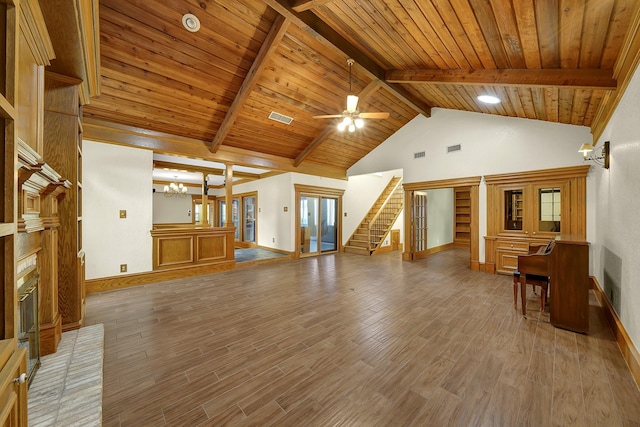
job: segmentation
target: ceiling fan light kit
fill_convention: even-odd
[[[346,101],[346,108],[341,114],[329,115],[324,115],[314,116],[314,118],[340,118],[344,119],[340,121],[337,126],[338,131],[342,132],[347,129],[350,132],[355,132],[356,129],[362,129],[364,126],[364,119],[385,119],[389,117],[389,112],[382,112],[360,113],[357,108],[359,99],[357,95],[352,94],[352,67],[356,61],[350,58],[346,60],[349,67],[349,90]]]

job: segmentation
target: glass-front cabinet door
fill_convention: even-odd
[[[565,212],[568,208],[568,204],[563,202],[563,195],[565,191],[564,185],[555,183],[547,184],[533,185],[532,191],[534,198],[534,216],[532,226],[532,237],[546,237],[553,238],[559,233],[564,232],[563,225],[563,216],[568,218],[569,212]]]
[[[504,190],[504,230],[509,231],[524,231],[524,188],[519,188],[517,189]]]

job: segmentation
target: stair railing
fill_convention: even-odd
[[[397,197],[397,193],[402,183],[402,180],[398,180],[393,189],[386,198],[379,210],[369,222],[367,227],[368,231],[369,252],[376,250],[386,237],[390,228],[394,224],[388,222],[394,221],[397,218],[399,210],[396,203],[389,203]],[[401,196],[399,205],[403,205],[403,200]]]

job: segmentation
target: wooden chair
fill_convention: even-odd
[[[526,285],[531,284],[536,295],[536,286],[541,287],[541,312],[544,312],[545,306],[548,299],[548,292],[549,278],[545,276],[531,275],[526,275],[522,279],[520,272],[516,270],[513,274],[513,276],[514,309],[517,309],[518,286],[521,289],[523,305],[522,309],[523,315],[526,315]]]

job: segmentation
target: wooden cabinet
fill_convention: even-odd
[[[586,237],[586,175],[590,165],[507,174],[485,176],[487,187],[487,235],[485,239],[485,271],[511,274],[517,266],[517,256],[528,252],[531,246],[542,245],[562,234],[578,236],[583,239]]]
[[[27,389],[28,385],[26,379],[26,352],[24,348],[18,348],[15,339],[0,340],[0,427],[4,427],[27,426]]]
[[[44,138],[43,159],[49,164],[69,182],[69,188],[59,200],[57,205],[60,224],[57,236],[58,244],[58,307],[61,318],[63,331],[82,327],[84,315],[84,254],[82,250],[81,217],[81,141],[82,137],[81,116],[81,109],[79,105],[79,81],[62,75],[45,72],[44,113]]]
[[[467,246],[470,244],[471,221],[471,190],[467,187],[456,187],[454,190],[454,216],[454,244],[458,245]]]

